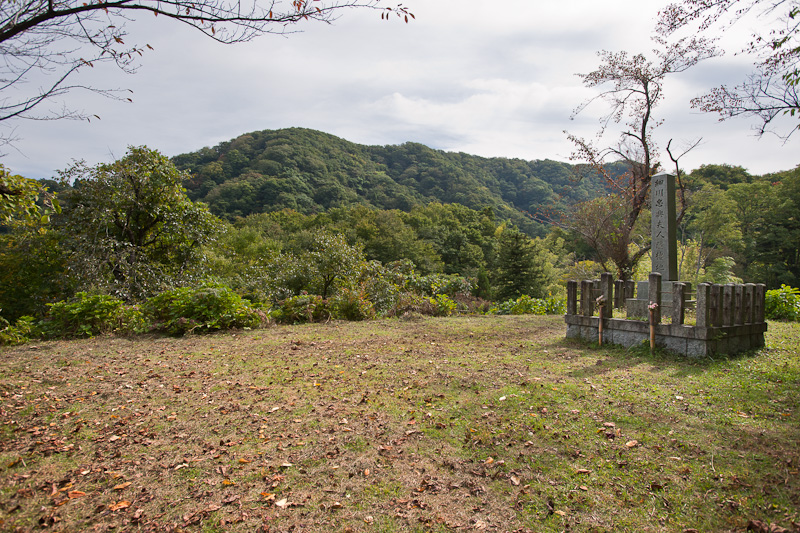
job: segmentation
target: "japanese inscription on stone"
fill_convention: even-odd
[[[651,179],[651,229],[652,245],[651,249],[652,265],[651,271],[661,273],[663,280],[677,280],[677,247],[675,191],[675,176],[668,174],[658,174]]]

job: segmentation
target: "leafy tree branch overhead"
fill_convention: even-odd
[[[787,140],[799,128],[800,124],[789,122],[788,127],[778,119],[785,115],[800,118],[800,3],[796,0],[683,0],[668,5],[660,14],[657,29],[660,35],[668,37],[684,32],[701,33],[725,31],[737,24],[750,25],[755,21],[759,30],[752,32],[748,41],[743,43],[737,53],[743,53],[753,57],[754,71],[737,86],[722,85],[693,100],[691,105],[703,111],[719,113],[721,120],[742,116],[755,118],[755,129],[760,136],[769,131]]]
[[[396,15],[407,22],[414,15],[402,4],[392,7],[383,6],[379,0],[265,0],[97,0],[6,0],[0,3],[0,50],[3,60],[0,64],[0,122],[17,118],[41,119],[88,118],[86,114],[54,101],[72,90],[83,89],[118,98],[125,98],[123,92],[89,86],[77,81],[79,71],[109,62],[126,72],[135,72],[140,57],[150,46],[131,43],[125,25],[139,14],[150,14],[188,25],[216,41],[227,44],[247,41],[264,34],[285,34],[294,32],[297,25],[309,21],[331,23],[343,9],[362,8],[379,10],[384,20]]]

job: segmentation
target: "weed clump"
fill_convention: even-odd
[[[251,306],[249,301],[242,298],[227,286],[216,284],[205,284],[196,288],[186,287],[166,291],[142,304],[146,316],[151,322],[151,330],[162,331],[175,335],[181,335],[192,332],[206,332],[226,329],[247,328],[256,328],[268,320],[265,312]]]

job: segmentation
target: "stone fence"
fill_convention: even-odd
[[[696,293],[696,325],[686,325],[684,321],[687,302],[685,283],[671,282],[671,294],[663,300],[669,301],[670,310],[662,310],[661,274],[651,273],[648,286],[648,295],[638,295],[640,299],[647,298],[652,309],[656,345],[679,354],[693,357],[720,354],[732,354],[764,346],[764,332],[768,329],[764,318],[765,284],[699,284]],[[598,341],[601,327],[604,342],[630,347],[650,341],[650,321],[612,318],[614,306],[631,297],[629,284],[614,281],[611,274],[603,273],[598,285],[597,280],[571,281],[567,282],[567,311],[564,319],[567,324],[567,338],[579,338]],[[661,323],[662,313],[672,317],[672,324]],[[597,308],[602,309],[602,316],[594,316]],[[615,289],[623,294],[615,294]]]

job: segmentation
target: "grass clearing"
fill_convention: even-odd
[[[800,508],[800,325],[770,322],[766,349],[733,358],[688,360],[658,352],[590,347],[565,340],[562,317],[482,316],[275,327],[266,330],[174,338],[101,338],[43,343],[0,350],[0,529],[8,531],[290,531],[685,531],[744,531],[751,518],[792,528]]]

